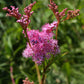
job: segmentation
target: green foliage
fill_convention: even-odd
[[[14,70],[13,73],[16,84],[22,84],[22,80],[26,78],[24,77],[28,77],[32,82],[32,80],[36,83],[34,84],[38,84],[37,76],[36,73],[35,66],[31,59],[27,59],[23,57],[22,56],[22,51],[25,49],[26,45],[26,38],[25,40],[23,33],[22,35],[22,30],[21,26],[17,23],[14,21],[16,21],[15,18],[11,17],[7,17],[5,16],[6,12],[5,12],[1,9],[5,6],[9,6],[8,7],[11,5],[19,6],[21,14],[23,11],[24,7],[34,1],[37,1],[36,5],[33,7],[34,13],[31,18],[31,22],[29,27],[32,29],[39,29],[40,31],[41,26],[48,22],[50,23],[56,20],[51,10],[48,9],[49,0],[17,0],[7,1],[9,0],[0,0],[0,84],[13,84],[11,83],[10,72],[10,66],[13,66]],[[54,0],[59,6],[59,10],[60,12],[63,8],[74,9],[80,9],[80,14],[78,17],[68,21],[61,23],[58,29],[58,37],[61,53],[60,55],[56,57],[56,60],[54,64],[53,62],[51,67],[50,65],[48,72],[46,76],[46,84],[84,84],[84,0]],[[41,67],[39,65],[39,67],[41,71]]]

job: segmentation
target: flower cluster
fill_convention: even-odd
[[[31,46],[30,47],[28,42],[27,45],[26,49],[23,51],[23,56],[27,58],[28,57],[32,57],[33,61],[34,61],[39,64],[41,64],[45,59],[49,59],[51,56],[52,53],[54,56],[58,53],[60,52],[58,44],[58,41],[54,39],[53,38],[54,32],[53,34],[54,27],[58,26],[57,25],[57,22],[54,22],[50,24],[44,24],[46,25],[42,26],[42,30],[40,33],[39,30],[33,30],[27,31],[27,36],[28,34],[30,42]],[[25,35],[24,31],[23,32]]]
[[[6,16],[12,16],[16,18],[16,19],[20,19],[21,18],[21,14],[19,13],[18,8],[15,8],[15,6],[9,6],[13,9],[9,10],[11,9],[8,9],[8,7],[4,7],[3,10],[5,10],[9,12],[9,13],[6,14]]]
[[[24,14],[22,15],[20,14],[18,10],[20,8],[15,8],[15,6],[9,6],[13,9],[8,9],[8,7],[4,7],[3,10],[5,10],[9,12],[10,13],[5,14],[8,16],[12,16],[16,18],[18,23],[20,23],[20,24],[24,30],[26,29],[30,22],[30,20],[29,19],[33,12],[34,11],[31,11],[33,6],[36,2],[35,0],[35,2],[30,4],[30,5],[25,8],[24,9],[25,16]],[[20,18],[21,18],[21,19],[20,20]]]
[[[66,19],[69,19],[75,17],[79,15],[79,11],[81,10],[77,9],[76,11],[76,8],[73,12],[73,10],[68,10],[67,17]]]
[[[60,21],[63,17],[64,16],[66,15],[65,13],[67,9],[68,8],[63,9],[63,11],[59,13],[58,7],[54,2],[53,0],[50,0],[50,4],[48,5],[49,7],[53,12],[58,22],[60,22]],[[77,16],[78,14],[79,16],[79,11],[81,10],[78,9],[76,10],[72,11],[74,10],[68,10],[67,15],[66,19],[62,20],[64,21]]]
[[[27,77],[26,79],[25,77],[25,80],[23,80],[23,84],[34,84],[34,82],[30,82]]]
[[[27,35],[26,30],[30,22],[30,19],[29,19],[33,12],[34,11],[31,11],[33,6],[36,2],[35,0],[35,2],[30,4],[30,5],[25,8],[24,9],[25,16],[24,14],[22,15],[20,14],[18,10],[20,8],[15,8],[15,6],[9,6],[13,9],[8,9],[8,7],[4,7],[3,10],[5,10],[9,12],[10,13],[5,14],[8,16],[12,16],[16,18],[18,23],[21,25],[25,33],[26,33]],[[30,43],[29,38],[26,34],[27,40],[28,41],[30,46],[31,46]]]
[[[20,18],[22,19],[17,20],[18,24],[19,22],[20,24],[23,28],[24,29],[26,29],[30,22],[30,20],[29,19],[33,12],[34,11],[31,12],[33,5],[37,2],[33,2],[35,3],[32,3],[28,6],[25,8],[24,9],[24,13],[27,15],[24,15]]]

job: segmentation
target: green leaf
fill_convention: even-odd
[[[8,45],[11,50],[12,50],[12,46],[11,37],[9,35],[8,40]]]
[[[1,65],[0,63],[0,67],[6,66],[8,64],[6,63],[2,63]]]
[[[84,50],[84,41],[82,41],[80,45],[82,49],[83,48]]]
[[[64,63],[63,68],[65,74],[66,74],[68,82],[68,84],[71,84],[71,77],[70,79],[71,75],[70,66],[69,62],[65,62],[67,63]]]
[[[74,9],[74,6],[68,2],[64,2],[63,4],[67,6],[71,9]]]
[[[25,45],[23,45],[19,47],[14,51],[13,55],[14,53],[14,57],[18,52],[19,51],[23,48],[26,46]]]

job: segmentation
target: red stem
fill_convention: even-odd
[[[28,35],[27,34],[27,30],[26,29],[24,30],[26,35],[27,41],[29,42],[30,48],[31,46]]]
[[[59,21],[58,21],[56,29],[56,39],[57,41],[57,37],[58,31]]]
[[[13,68],[14,67],[10,66],[10,77],[11,75],[12,84],[15,84],[15,81],[13,75]]]

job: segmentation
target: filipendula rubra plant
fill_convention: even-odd
[[[37,2],[32,3],[28,6],[25,9],[24,7],[24,11],[25,15],[21,15],[18,10],[18,8],[16,8],[13,6],[11,6],[12,10],[11,10],[6,7],[2,9],[5,10],[9,12],[8,14],[7,12],[7,16],[12,16],[16,18],[18,23],[20,23],[20,25],[21,25],[23,29],[23,33],[24,35],[27,39],[27,46],[25,50],[24,50],[22,54],[23,54],[24,57],[29,58],[27,57],[32,57],[32,60],[35,62],[38,75],[39,83],[40,84],[44,84],[45,76],[46,71],[50,65],[51,65],[52,61],[57,54],[61,52],[60,51],[58,44],[57,35],[59,23],[72,18],[77,16],[78,14],[79,16],[79,9],[72,11],[73,10],[68,10],[67,15],[65,13],[67,10],[67,8],[63,9],[63,11],[59,13],[58,8],[58,7],[54,2],[53,0],[50,0],[50,5],[48,5],[50,9],[51,9],[55,16],[57,20],[57,23],[56,21],[50,24],[48,23],[42,26],[42,30],[41,32],[38,30],[30,30],[27,28],[30,22],[30,19],[29,19],[33,12],[33,11],[31,12],[33,5]],[[40,80],[40,75],[39,70],[37,64],[39,65],[43,64],[44,65],[43,70],[42,80]],[[49,64],[45,65],[45,60],[47,60],[51,58],[52,56],[52,59],[47,63]],[[56,39],[53,39],[54,34],[53,31],[56,31]],[[27,79],[24,80],[27,81],[23,83],[26,84],[34,84],[32,83],[28,83],[27,80]],[[65,19],[62,18],[66,15]]]

